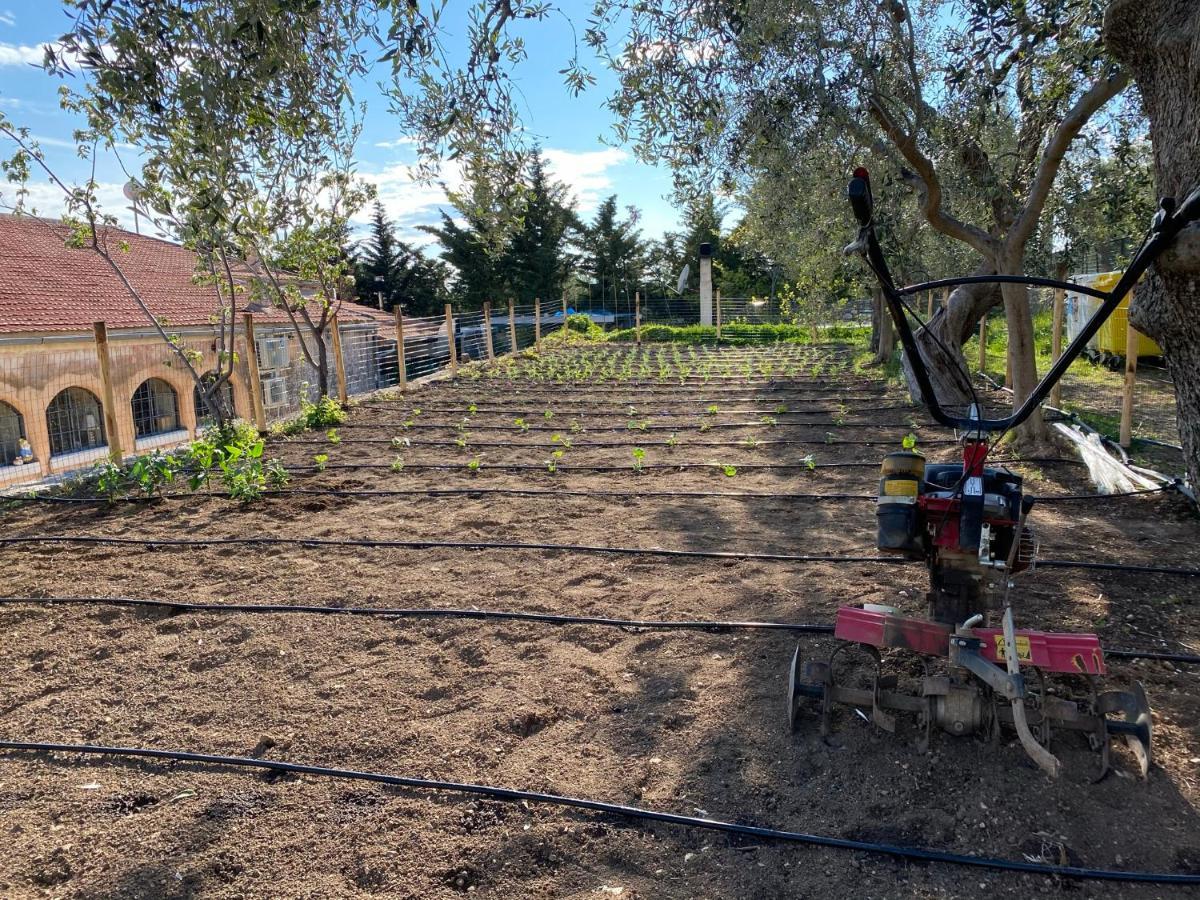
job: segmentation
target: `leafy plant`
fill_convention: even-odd
[[[467,411],[469,415],[474,415],[477,411],[477,404],[472,403],[468,406]]]
[[[646,453],[644,448],[638,447],[632,448],[633,468],[636,473],[642,473],[644,466],[644,462]]]
[[[467,470],[473,474],[477,474],[481,466],[481,460],[477,457],[467,462]]]
[[[706,415],[712,416],[716,415],[719,411],[719,406],[716,404],[710,404],[706,409]]]
[[[665,442],[665,444],[668,448],[673,449],[679,445],[680,441],[676,432],[672,432],[671,434]]]
[[[346,417],[346,412],[338,401],[328,396],[322,397],[315,404],[306,398],[306,390],[302,390],[300,402],[301,412],[299,417],[307,429],[322,429],[344,424]]]
[[[411,448],[411,438],[396,436],[391,441],[393,447],[398,448]]]
[[[807,454],[801,461],[809,471],[814,471],[816,467],[816,462],[814,456],[811,454]]]
[[[328,461],[328,454],[317,454],[313,457],[316,470],[319,471],[324,471]]]
[[[902,440],[902,445],[903,449],[911,451],[917,447],[918,440],[915,434],[909,433]]]
[[[760,419],[761,423],[770,427],[774,427],[778,424],[778,420],[774,417],[769,415],[763,415]]]
[[[727,477],[734,477],[737,473],[737,469],[734,465],[726,464],[722,464],[720,467],[723,474]]]
[[[97,468],[97,490],[111,501],[118,497],[125,486],[125,474],[123,469],[110,461],[106,461]]]
[[[564,454],[564,450],[560,449],[552,451],[550,459],[546,461],[547,471],[552,474],[557,472],[558,464]]]
[[[549,421],[553,418],[554,414],[551,409],[546,409],[543,414],[545,420]]]
[[[397,473],[401,472],[405,466],[404,461],[400,456],[396,456],[390,465],[390,470]]]
[[[128,478],[147,496],[161,495],[162,489],[168,484],[174,481],[176,473],[181,467],[181,462],[175,456],[156,451],[153,453],[139,458],[133,463],[128,472]]]
[[[580,433],[583,429],[581,425],[578,421],[572,420],[570,424],[570,430],[572,434],[576,434]]]
[[[763,443],[761,440],[751,436],[742,442],[743,446],[750,450],[757,450],[761,447]]]
[[[339,445],[342,439],[336,428],[331,428],[326,432],[326,436],[331,444]]]
[[[514,420],[514,425],[523,433],[528,432],[530,427],[528,423],[524,419],[519,417]]]

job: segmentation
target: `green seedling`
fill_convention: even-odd
[[[910,433],[902,439],[902,445],[903,449],[911,451],[915,449],[917,445],[917,438],[915,434]]]
[[[824,440],[826,444],[830,444],[834,443],[836,439],[835,435],[831,432],[826,432],[824,436]]]
[[[710,423],[706,421],[702,421],[699,426],[700,433],[707,432],[711,427]]]
[[[723,474],[727,477],[734,477],[737,473],[737,469],[734,465],[726,464],[722,464],[720,467]]]
[[[457,447],[461,450],[467,448],[469,441],[469,435],[463,434],[456,438],[454,442]]]
[[[719,408],[717,404],[710,404],[706,409],[706,415],[713,416],[719,412]]]
[[[392,472],[398,473],[402,471],[405,464],[403,460],[400,456],[396,456],[390,465],[390,468]]]
[[[752,437],[742,441],[743,446],[750,450],[757,450],[761,447],[763,442],[759,439]]]
[[[339,444],[342,440],[336,428],[331,428],[326,432],[326,436],[330,443],[335,445]]]
[[[514,420],[514,425],[523,433],[528,432],[530,426],[524,419],[519,417]]]
[[[414,407],[411,412],[411,415],[415,417],[420,415],[422,413],[422,409],[418,407]]]
[[[570,430],[572,434],[576,434],[580,433],[583,429],[580,423],[573,419],[570,423]]]
[[[640,421],[629,421],[626,427],[630,430],[647,431],[649,424],[648,420],[642,420]]]
[[[788,410],[787,405],[781,403],[775,407],[775,412],[778,414],[785,414]]]
[[[468,406],[467,411],[469,415],[474,415],[477,411],[477,405],[473,403]]]
[[[812,454],[807,454],[800,462],[805,465],[808,471],[814,471],[816,467],[816,462]]]
[[[324,471],[328,461],[328,454],[317,454],[313,457],[316,470],[319,471]]]
[[[474,458],[467,462],[468,471],[473,474],[477,474],[481,466],[481,460],[478,458]]]
[[[563,458],[564,452],[562,449],[552,451],[550,459],[546,461],[547,471],[552,474],[556,473],[558,468],[558,462]]]
[[[850,409],[844,404],[839,404],[833,421],[836,426],[841,426],[845,424]]]
[[[769,415],[763,415],[760,420],[763,424],[769,427],[774,427],[778,424],[778,420],[774,417]]]
[[[546,409],[543,414],[545,420],[549,421],[553,418],[554,414],[551,409]]]
[[[407,418],[402,424],[402,428],[406,430],[410,428],[414,425],[414,420],[411,418]]]
[[[406,437],[401,437],[397,436],[392,438],[392,446],[396,448],[411,448],[411,440]]]
[[[676,447],[681,443],[675,432],[672,432],[664,444],[669,448],[672,449]]]
[[[644,467],[645,451],[642,447],[636,447],[632,449],[633,465],[634,472],[641,473]]]

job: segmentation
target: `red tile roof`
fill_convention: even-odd
[[[0,213],[0,333],[90,330],[94,321],[104,320],[110,329],[147,327],[150,323],[105,259],[91,250],[66,247],[67,228],[56,220]],[[154,314],[176,327],[210,324],[218,306],[214,288],[193,283],[197,260],[192,252],[165,240],[113,228],[105,229],[111,248],[123,239],[129,246],[129,253],[113,252],[114,260]],[[345,302],[339,311],[340,322],[372,320],[391,321],[391,316],[365,306]],[[287,322],[287,316],[278,309],[254,310],[256,321]]]

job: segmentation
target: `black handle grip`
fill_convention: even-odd
[[[873,204],[869,184],[866,178],[855,176],[849,183],[847,194],[855,216],[861,226],[866,226],[870,223],[873,213]]]

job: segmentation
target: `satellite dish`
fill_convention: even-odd
[[[680,274],[677,285],[677,294],[682,295],[687,286],[690,273],[690,264],[685,264]]]
[[[134,181],[130,180],[124,184],[122,191],[125,198],[135,203],[139,201],[141,193],[138,186]]]

